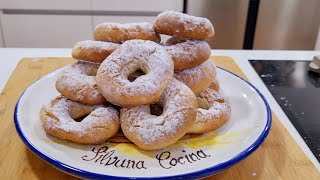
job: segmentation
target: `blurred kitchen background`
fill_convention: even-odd
[[[139,22],[143,21],[152,22],[158,13],[165,10],[174,10],[187,13],[191,15],[207,17],[213,22],[216,30],[216,36],[210,42],[211,48],[222,49],[269,49],[292,50],[309,50],[320,49],[320,0],[0,0],[0,47],[12,47],[43,48],[47,47],[60,48],[70,48],[77,42],[82,40],[91,39],[95,26],[102,22]]]

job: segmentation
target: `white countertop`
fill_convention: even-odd
[[[270,106],[273,111],[279,118],[279,119],[287,129],[297,143],[303,150],[319,171],[320,171],[320,164],[315,157],[304,141],[285,114],[262,81],[251,66],[248,61],[248,59],[259,59],[282,60],[310,60],[316,55],[320,55],[320,51],[261,51],[253,50],[255,51],[243,50],[213,50],[211,55],[229,56],[233,58],[248,78],[250,82],[258,88],[266,98]],[[24,57],[71,57],[71,49],[34,49],[6,48],[0,48],[0,90],[2,90],[11,74],[15,68],[18,62]]]

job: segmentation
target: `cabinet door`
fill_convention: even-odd
[[[78,41],[84,40],[92,38],[92,16],[82,16],[60,15],[11,15],[5,14],[1,16],[1,20],[3,28],[4,39],[5,41],[6,47],[21,47],[56,48],[71,48]]]
[[[114,11],[116,11],[129,12],[127,11],[136,12],[159,12],[167,10],[173,10],[182,12],[183,8],[183,0],[131,0],[118,0],[110,2],[111,1],[101,0],[92,0],[92,10]]]
[[[5,9],[24,10],[90,10],[90,1],[92,0],[0,0],[0,5],[1,9]]]

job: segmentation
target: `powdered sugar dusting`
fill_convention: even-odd
[[[191,32],[193,31],[200,30],[211,32],[213,33],[214,31],[213,25],[212,24],[207,18],[201,17],[197,17],[182,13],[174,11],[165,11],[159,14],[158,13],[157,19],[168,19],[168,21],[164,21],[161,23],[164,23],[177,22],[177,23],[182,25],[186,31]],[[214,34],[209,35],[211,36]]]
[[[106,107],[102,105],[86,105],[66,99],[68,98],[58,97],[53,100],[50,104],[43,107],[43,110],[45,114],[44,126],[48,129],[53,129],[51,130],[57,129],[62,130],[65,132],[73,133],[80,137],[84,136],[89,134],[87,133],[94,133],[92,128],[98,127],[102,127],[109,124],[113,121],[117,121],[119,116],[117,111],[109,107]],[[76,116],[81,117],[87,115],[81,122],[76,122],[72,116]]]
[[[156,33],[152,24],[147,22],[131,23],[122,23],[124,24],[109,22],[105,22],[107,23],[102,23],[96,26],[95,31],[95,39],[98,40],[108,41],[122,43],[126,41],[127,40],[138,39],[151,40],[157,42],[161,41],[160,40],[160,36]]]
[[[209,108],[208,110],[200,108],[198,108],[198,111],[197,118],[196,122],[204,122],[210,120],[214,120],[223,114],[230,116],[231,109],[229,101],[225,98],[220,95],[221,94],[211,89],[208,88],[201,92],[202,93],[197,94],[197,98],[200,99],[201,99],[207,102],[209,106]]]
[[[96,83],[96,78],[95,76],[99,65],[94,63],[82,62],[78,62],[74,64],[66,68],[66,69],[56,82],[56,87],[58,91],[67,97],[73,100],[82,102],[85,101],[98,102],[94,104],[105,101],[101,94],[97,88]],[[90,102],[83,102],[88,103]]]
[[[204,24],[207,29],[213,27],[210,21],[206,18],[193,16],[186,14],[174,11],[164,11],[158,15],[158,18],[165,17],[167,17],[172,18],[185,25],[185,28],[192,30],[198,27],[199,27],[200,24]]]
[[[194,61],[194,60],[199,58],[199,56],[204,56],[202,55],[207,54],[206,57],[206,59],[210,57],[210,55],[211,49],[209,45],[206,41],[192,40],[187,40],[187,41],[175,44],[175,45],[168,46],[164,46],[167,51],[172,57],[175,63],[180,63],[181,60],[189,62]],[[205,53],[208,52],[210,53]]]
[[[89,40],[85,40],[87,41],[82,41],[77,43],[75,46],[75,48],[86,49],[92,49],[92,50],[100,52],[105,51],[113,51],[119,47],[120,45],[120,44],[109,42],[97,41]]]
[[[137,140],[146,144],[150,144],[166,140],[170,141],[173,139],[177,140],[184,135],[185,132],[181,132],[183,128],[194,121],[194,119],[190,119],[188,111],[193,111],[195,107],[194,101],[192,101],[193,94],[184,84],[174,79],[170,85],[166,89],[159,100],[158,103],[163,106],[163,114],[159,116],[150,115],[151,113],[149,105],[145,105],[131,108],[123,108],[121,111],[121,121],[124,133],[126,134],[126,130],[137,135]],[[132,140],[134,143],[135,141],[133,138]]]
[[[109,28],[130,29],[138,27],[142,29],[148,30],[150,31],[154,31],[153,29],[153,25],[147,22],[131,23],[122,23],[108,22],[104,22],[106,23],[102,23],[96,26],[95,29],[96,31],[99,28]]]
[[[67,99],[67,98],[60,97],[54,100],[53,101],[53,102],[48,105],[44,107],[45,113],[49,113],[58,119],[48,118],[47,118],[45,122],[45,126],[49,129],[62,129],[66,131],[67,132],[73,132],[82,135],[84,134],[87,128],[83,123],[78,123],[72,119],[69,113],[69,110],[76,107],[79,108],[84,109],[91,112],[92,111],[99,106],[94,106],[80,105],[82,104],[76,102],[72,102],[72,101]]]
[[[206,61],[198,66],[188,69],[181,71],[175,72],[174,77],[180,81],[184,83],[191,88],[193,86],[197,86],[195,85],[199,82],[207,81],[208,78],[210,81],[210,82],[215,78],[216,74],[215,66],[214,66],[212,61],[210,59]]]
[[[150,95],[157,93],[162,88],[163,84],[169,84],[173,75],[173,63],[171,58],[162,47],[152,41],[136,40],[131,40],[126,42],[103,62],[99,68],[97,78],[99,87],[101,89],[105,92],[104,96],[107,97],[112,96],[116,96],[115,92],[127,98],[131,98],[135,96],[150,98]],[[127,79],[129,75],[140,68],[146,74],[139,77],[132,82]],[[113,85],[107,86],[105,81],[107,81]]]

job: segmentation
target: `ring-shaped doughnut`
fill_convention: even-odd
[[[211,59],[208,59],[208,60],[204,62],[198,66],[188,69],[181,71],[179,71],[175,72],[174,77],[188,86],[194,93],[198,93],[209,87],[213,80],[215,79],[216,75],[216,69]]]
[[[173,77],[173,61],[162,46],[151,41],[137,40],[131,40],[125,42],[104,61],[99,67],[97,75],[97,84],[100,91],[107,100],[113,104],[125,107],[129,107],[152,103],[159,99],[161,94],[171,81]],[[128,77],[138,70],[142,70],[145,74],[130,82]]]
[[[157,150],[172,144],[179,140],[189,129],[195,121],[196,115],[196,98],[194,94],[187,86],[175,79],[171,83],[165,90],[156,104],[160,105],[163,109],[162,114],[158,116],[151,114],[150,105],[145,105],[129,108],[121,108],[120,115],[121,127],[123,132],[126,137],[140,148],[146,150]]]
[[[205,41],[195,40],[188,40],[184,42],[180,42],[176,44],[168,46],[164,46],[164,47],[170,56],[171,55],[172,59],[174,62],[174,69],[175,71],[179,71],[194,67],[199,65],[210,58],[211,52],[211,48],[209,44]]]
[[[189,39],[198,39],[205,40],[210,38],[214,36],[215,32],[212,23],[206,18],[201,17],[197,17],[182,13],[173,11],[164,11],[158,15],[154,23],[155,28],[158,33],[173,36],[177,36]]]
[[[123,43],[128,40],[136,39],[147,40],[153,41],[157,43],[160,43],[160,36],[155,30],[152,24],[146,22],[142,22],[140,23],[126,23],[122,24],[118,23],[102,23],[98,25],[95,29],[94,34],[94,39],[98,41],[104,41],[116,43]]]
[[[120,44],[109,42],[86,40],[87,41],[83,41],[76,43],[72,50],[72,57],[78,60],[100,63],[106,59],[112,52],[120,46]]]
[[[192,127],[188,130],[188,133],[193,134],[200,134],[215,130],[222,126],[229,120],[231,113],[231,107],[229,102],[226,98],[222,97],[219,93],[209,88],[206,89],[195,96],[197,96],[198,104],[197,115],[196,120]]]
[[[95,76],[98,70],[99,64],[80,61],[78,61],[74,64],[66,68],[66,69],[57,80],[55,85],[57,90],[63,95],[72,100],[86,104],[96,105],[98,104],[102,104],[106,102],[105,98],[101,95],[98,89],[96,84],[96,80]]]
[[[68,140],[76,143],[87,144],[99,144],[104,142],[108,139],[116,134],[120,126],[119,117],[119,113],[115,109],[101,105],[86,105],[76,102],[70,100],[64,97],[60,96],[51,101],[49,105],[43,106],[40,112],[40,117],[42,124],[44,128],[47,133],[58,138]],[[80,123],[76,120],[80,118],[84,118]]]

